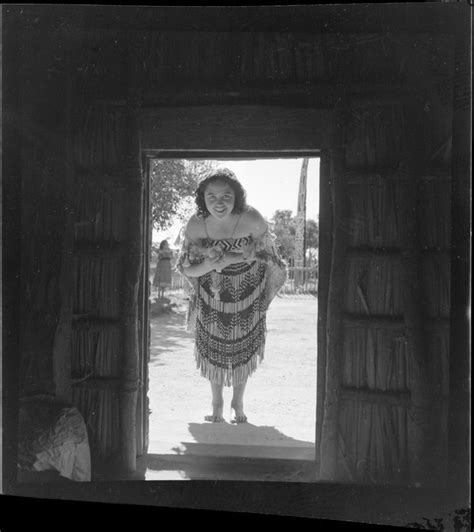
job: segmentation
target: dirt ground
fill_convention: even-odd
[[[231,424],[230,410],[231,388],[224,388],[224,423],[209,423],[204,421],[204,416],[210,413],[210,383],[201,376],[195,366],[192,334],[186,331],[184,324],[186,304],[183,294],[177,292],[167,296],[176,304],[172,312],[163,313],[151,319],[151,354],[149,368],[149,401],[150,407],[149,454],[165,461],[175,456],[205,460],[209,457],[233,457],[237,459],[257,459],[314,460],[316,385],[317,298],[310,296],[283,296],[274,298],[267,315],[267,340],[264,360],[248,381],[245,397],[245,411],[250,423],[237,425]],[[184,477],[151,467],[151,458],[146,475],[147,479],[173,479]]]

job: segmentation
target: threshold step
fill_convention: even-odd
[[[148,451],[150,453],[165,456],[185,456],[218,457],[222,458],[229,457],[264,459],[299,460],[308,460],[310,461],[315,459],[315,445],[310,443],[306,446],[274,445],[276,444],[260,445],[216,444],[192,442],[180,442],[150,441]]]

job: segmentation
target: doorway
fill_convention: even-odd
[[[314,152],[310,158],[292,154],[256,157],[190,159],[150,158],[148,166],[150,177],[150,216],[152,225],[149,264],[150,297],[149,328],[150,333],[148,374],[149,424],[148,451],[145,480],[178,480],[182,479],[314,481],[315,462],[318,239],[319,195],[319,159]],[[264,361],[248,381],[244,406],[250,422],[237,426],[230,423],[230,389],[224,389],[224,423],[207,423],[203,416],[210,413],[211,399],[209,382],[202,378],[195,367],[192,334],[185,329],[185,317],[188,301],[183,278],[173,269],[180,246],[183,225],[194,209],[192,193],[184,194],[190,176],[184,176],[180,201],[174,202],[169,186],[176,178],[176,171],[199,172],[222,166],[231,169],[247,191],[247,202],[262,213],[276,236],[280,252],[288,264],[288,280],[270,306],[267,316],[267,337]],[[166,239],[172,253],[170,283],[163,289],[154,284],[159,246]],[[162,189],[168,206],[172,203],[174,211],[169,217],[163,213],[163,201],[154,205]],[[303,247],[296,245],[300,240],[300,218],[303,218]]]

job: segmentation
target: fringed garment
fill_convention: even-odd
[[[184,242],[177,266],[179,271],[184,274],[183,267],[201,262],[208,253],[243,252],[243,257],[248,258],[251,262],[240,262],[224,268],[220,273],[213,271],[199,277],[186,277],[190,285],[187,321],[188,329],[195,332],[194,356],[203,376],[213,382],[227,386],[243,383],[257,369],[257,363],[263,361],[266,335],[266,312],[271,301],[286,280],[286,266],[276,251],[274,236],[267,231],[262,237],[256,240],[250,235],[246,237],[217,240],[206,238],[197,243]]]

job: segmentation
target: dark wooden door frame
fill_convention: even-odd
[[[143,157],[146,162],[147,184],[145,188],[149,196],[150,190],[150,169],[149,164],[152,159],[173,159],[224,160],[266,159],[301,158],[306,157],[322,159],[322,150],[316,148],[312,150],[307,149],[277,150],[247,150],[235,151],[231,149],[225,150],[179,150],[166,150],[154,149],[143,150]],[[319,459],[319,445],[321,432],[325,390],[324,365],[327,357],[321,353],[321,345],[325,345],[324,341],[319,338],[325,329],[325,323],[319,318],[319,292],[318,294],[318,317],[316,350],[317,366],[317,381],[315,398],[316,406],[315,443],[315,457],[316,469],[318,469]],[[319,287],[327,285],[329,271],[325,268],[321,269],[318,261],[318,283]],[[326,225],[329,221],[325,219],[322,221],[323,229],[327,232]],[[320,177],[320,184],[322,178],[325,183],[329,176]],[[326,192],[326,187],[320,185],[320,191]],[[146,338],[142,338],[142,345],[146,344]],[[321,216],[318,221],[321,232]],[[325,160],[328,156],[328,152],[324,153]],[[148,198],[145,204],[151,203]],[[152,215],[149,210],[148,219]],[[146,356],[149,360],[149,350]],[[143,334],[147,334],[144,327]],[[321,206],[321,194],[319,200]],[[145,249],[145,258],[147,255]],[[148,343],[148,351],[150,347]]]

